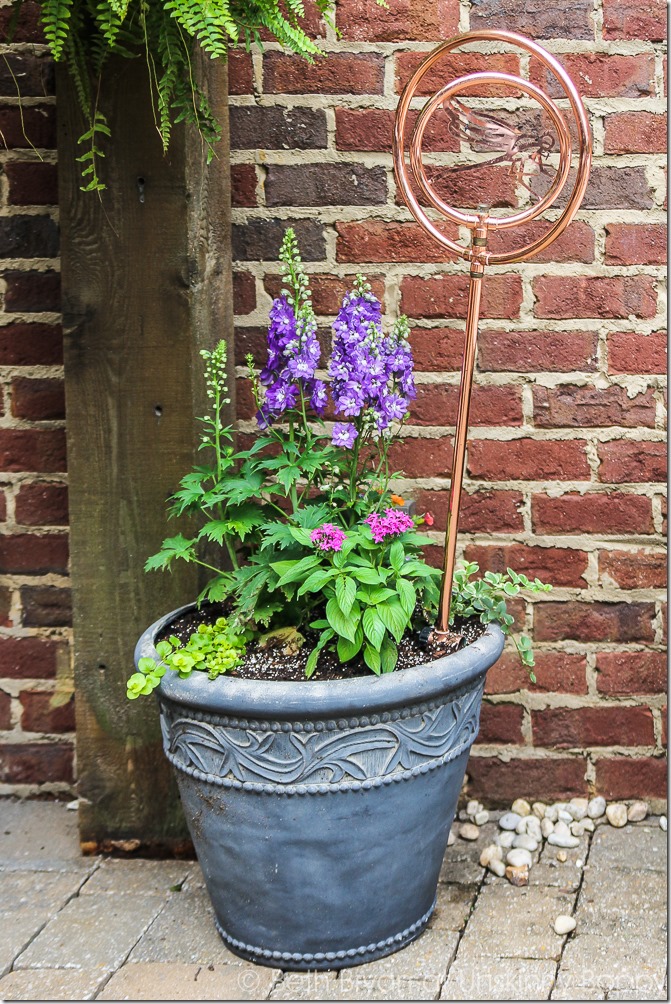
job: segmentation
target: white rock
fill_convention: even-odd
[[[518,834],[522,834],[527,832],[527,824],[530,817],[522,817],[515,828],[515,832]]]
[[[545,817],[554,823],[558,820],[558,811],[555,806],[549,806],[546,810]]]
[[[567,915],[559,915],[554,922],[554,927],[555,933],[562,936],[568,934],[576,928],[576,919]]]
[[[643,820],[647,817],[649,810],[649,806],[647,802],[643,801],[636,801],[628,808],[627,817],[630,822],[638,822]]]
[[[467,822],[471,819],[466,809],[461,809],[458,814],[458,819],[463,822]]]
[[[573,848],[578,846],[580,842],[578,838],[569,834],[568,836],[558,835],[555,830],[548,838],[547,842],[549,844],[563,848]]]
[[[499,819],[499,827],[504,830],[509,830],[514,831],[521,818],[517,813],[511,812],[507,812]]]
[[[570,824],[570,831],[572,835],[576,837],[580,837],[584,835],[585,830],[582,822],[575,821]]]
[[[499,877],[504,877],[506,872],[506,867],[503,861],[499,859],[493,858],[488,864],[488,869],[493,873]]]
[[[594,832],[595,828],[595,821],[588,817],[586,817],[579,822],[584,831]]]
[[[613,803],[606,808],[606,816],[611,826],[618,828],[624,827],[627,822],[627,809],[625,805],[621,803]]]
[[[482,809],[476,813],[473,818],[474,823],[479,826],[483,825],[489,821],[489,811]]]
[[[579,821],[583,819],[587,814],[588,800],[584,798],[579,798],[572,798],[568,806],[567,810],[572,816],[574,820]]]
[[[541,828],[542,836],[547,839],[554,829],[554,823],[550,820],[548,818],[544,818],[541,822]]]
[[[558,801],[553,803],[554,807],[557,808],[558,811],[562,810],[566,811],[569,803],[561,801]]]
[[[518,814],[520,816],[528,816],[531,812],[531,807],[528,801],[519,797],[513,803],[511,807],[511,811]]]
[[[583,868],[584,863],[582,859],[576,859],[575,864],[576,868],[581,869]]]
[[[484,848],[480,856],[479,862],[481,866],[486,867],[488,866],[491,860],[496,860],[503,861],[503,849],[499,846],[492,844]]]
[[[560,820],[554,825],[554,833],[558,836],[570,836],[570,831],[568,826],[565,821]]]
[[[528,835],[538,842],[540,842],[542,838],[542,829],[540,820],[535,816],[531,816],[527,818],[526,834]]]
[[[515,835],[514,831],[502,831],[494,838],[497,845],[503,848],[511,848],[513,844],[516,835]]]
[[[587,809],[587,815],[592,819],[596,819],[603,816],[606,810],[606,800],[601,796],[597,796],[589,801]]]
[[[474,841],[478,839],[480,834],[479,828],[472,823],[463,823],[459,828],[459,835],[463,840]]]
[[[476,800],[471,800],[467,803],[466,810],[467,814],[472,817],[479,811],[481,807],[479,802]]]
[[[568,811],[561,808],[558,812],[558,819],[568,824],[573,821],[573,815]]]
[[[547,805],[542,802],[534,802],[532,806],[532,812],[538,819],[542,819],[545,815],[547,809]]]
[[[666,832],[667,830],[668,823],[667,822],[667,816],[665,815],[661,815],[659,819],[659,825],[662,830]]]
[[[538,845],[538,841],[532,838],[527,832],[516,836],[513,843],[513,848],[523,848],[531,852],[537,851]]]
[[[558,862],[563,863],[567,861],[568,856],[566,850],[559,850],[556,854],[556,858]]]
[[[78,811],[79,801],[80,800],[76,799],[66,804],[66,809],[72,811]]]
[[[514,867],[530,867],[532,863],[531,853],[526,848],[514,848],[509,850],[506,857],[506,863]]]
[[[454,830],[450,830],[450,832],[448,836],[447,846],[451,846],[455,844],[457,839],[456,832],[455,834]]]

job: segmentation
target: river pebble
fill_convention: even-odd
[[[466,811],[469,816],[474,816],[482,807],[480,803],[476,800],[470,800],[466,806]]]
[[[479,860],[481,866],[486,867],[489,865],[490,861],[495,859],[502,860],[503,858],[503,850],[499,845],[491,844],[486,846],[481,853]]]
[[[547,806],[544,802],[534,802],[532,805],[532,811],[533,815],[540,819],[544,818],[546,812]]]
[[[508,831],[504,830],[495,836],[495,841],[501,848],[511,848],[513,844],[516,835],[514,831]]]
[[[529,881],[529,866],[516,866],[508,865],[505,869],[505,876],[512,885],[520,887],[528,886]]]
[[[527,816],[526,834],[532,837],[539,843],[542,838],[542,829],[540,820],[535,816]]]
[[[554,922],[554,927],[555,933],[562,936],[568,934],[576,928],[576,919],[567,915],[559,915]]]
[[[463,840],[474,841],[478,839],[480,834],[479,828],[471,822],[462,824],[459,828],[459,835]]]
[[[548,844],[563,848],[574,848],[578,846],[580,842],[578,838],[570,834],[568,835],[558,835],[555,830],[547,839]]]
[[[546,810],[545,817],[554,823],[558,820],[558,809],[554,806],[549,806]]]
[[[559,836],[570,836],[570,831],[568,825],[563,821],[559,820],[554,826],[554,833]]]
[[[588,800],[584,798],[579,798],[572,798],[568,806],[567,810],[572,816],[574,820],[579,821],[583,819],[587,814]]]
[[[537,851],[538,845],[538,841],[537,841],[527,833],[516,835],[513,844],[513,848],[523,848],[531,852]]]
[[[627,809],[625,805],[621,803],[613,803],[607,806],[606,811],[607,818],[610,825],[616,828],[620,828],[625,826],[627,822]]]
[[[666,815],[662,815],[659,819],[659,825],[662,830],[666,832],[668,823],[667,822],[667,817]]]
[[[512,803],[511,812],[516,813],[520,816],[528,816],[531,812],[531,807],[528,801],[519,797]]]
[[[630,805],[627,813],[627,817],[630,822],[637,822],[642,821],[647,817],[649,810],[649,806],[647,802],[643,801],[636,801]]]
[[[526,848],[517,848],[513,847],[506,855],[506,863],[514,867],[530,867],[532,863],[531,853]]]
[[[482,809],[474,815],[473,820],[476,825],[481,826],[489,821],[489,811]]]
[[[511,811],[504,814],[499,821],[499,827],[504,830],[514,831],[521,818],[517,813]]]
[[[522,817],[516,826],[515,831],[517,834],[521,834],[526,833],[527,829],[527,824],[530,817]]]
[[[502,860],[494,858],[488,863],[487,867],[491,872],[499,877],[504,877],[507,871],[506,866]]]
[[[589,818],[590,817],[586,817],[579,822],[585,832],[594,832],[595,828],[595,821]]]
[[[597,819],[604,815],[606,808],[606,800],[601,796],[597,796],[590,800],[587,807],[587,815],[592,819]]]
[[[450,832],[448,836],[447,846],[451,846],[455,844],[457,839],[456,832],[455,834],[454,830],[450,830]]]
[[[556,851],[556,858],[558,862],[563,863],[567,861],[568,857],[567,853],[564,849]]]
[[[568,824],[573,821],[573,817],[571,813],[564,809],[560,809],[558,812],[558,819]]]
[[[584,826],[582,822],[575,821],[570,824],[570,832],[573,836],[578,837],[582,837],[585,831]]]
[[[541,822],[541,832],[543,837],[547,839],[554,829],[554,823],[550,820],[548,818],[544,818]]]

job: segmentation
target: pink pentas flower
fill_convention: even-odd
[[[345,532],[337,526],[331,523],[324,523],[310,533],[310,538],[313,544],[323,551],[340,551],[346,538]]]
[[[381,543],[386,537],[399,535],[414,527],[414,520],[404,512],[390,508],[386,508],[384,517],[378,513],[372,513],[364,520],[370,527],[373,540],[377,543]]]

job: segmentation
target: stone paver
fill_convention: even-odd
[[[0,980],[0,1001],[41,1001],[64,1000],[71,1001],[92,1000],[103,982],[107,979],[107,974],[98,970],[52,969],[18,970],[10,973]]]
[[[653,818],[620,830],[602,824],[560,863],[555,849],[547,844],[530,873],[530,886],[518,888],[482,869],[478,860],[483,847],[494,841],[496,822],[485,823],[476,842],[457,841],[447,852],[441,874],[437,906],[426,931],[411,946],[375,962],[337,972],[291,973],[252,965],[231,953],[219,938],[199,865],[189,862],[81,858],[74,815],[59,803],[0,801],[0,999],[11,1000],[573,1000],[666,1000],[666,836]],[[575,915],[577,927],[569,936],[556,936],[552,925],[559,914]]]
[[[126,965],[116,972],[96,999],[101,1000],[142,1000],[163,1001],[196,1000],[215,1001],[264,1000],[279,977],[279,971],[250,965],[230,966],[205,966],[175,963],[138,963]]]

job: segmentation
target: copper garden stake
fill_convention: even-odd
[[[402,92],[396,113],[393,148],[396,180],[407,206],[422,228],[445,248],[470,262],[470,280],[449,500],[439,630],[447,633],[455,560],[457,535],[482,287],[485,265],[517,263],[543,250],[565,230],[579,208],[587,184],[591,162],[591,134],[587,115],[578,91],[559,62],[535,42],[512,32],[483,30],[462,34],[440,45],[422,62]],[[487,245],[499,232],[530,224],[555,202],[567,181],[572,164],[572,146],[569,126],[557,103],[531,81],[507,73],[491,71],[470,73],[452,80],[429,98],[419,113],[410,138],[409,166],[406,162],[406,129],[412,99],[422,93],[422,81],[443,56],[470,42],[503,42],[527,52],[553,73],[563,90],[562,103],[568,103],[577,130],[578,152],[573,189],[564,208],[538,236],[532,226],[520,231],[512,251],[491,251]],[[462,148],[466,143],[481,156],[470,164],[458,164],[446,169],[472,178],[477,192],[476,171],[484,165],[509,165],[508,175],[530,204],[507,216],[492,216],[490,207],[482,204],[475,213],[461,212],[445,202],[432,187],[423,158],[422,145],[429,121],[438,110],[446,116],[446,130]],[[531,105],[517,102],[516,110],[527,115],[528,124],[520,124],[482,112],[480,102],[483,88],[507,87],[517,99],[520,93],[536,103]],[[443,219],[470,231],[470,244],[464,246],[451,239],[422,208],[410,176],[422,197]],[[552,159],[558,160],[553,179],[542,195],[542,176],[548,175]],[[537,196],[531,183],[534,175],[541,180]],[[537,123],[549,120],[556,136]],[[510,107],[510,93],[505,104]]]

